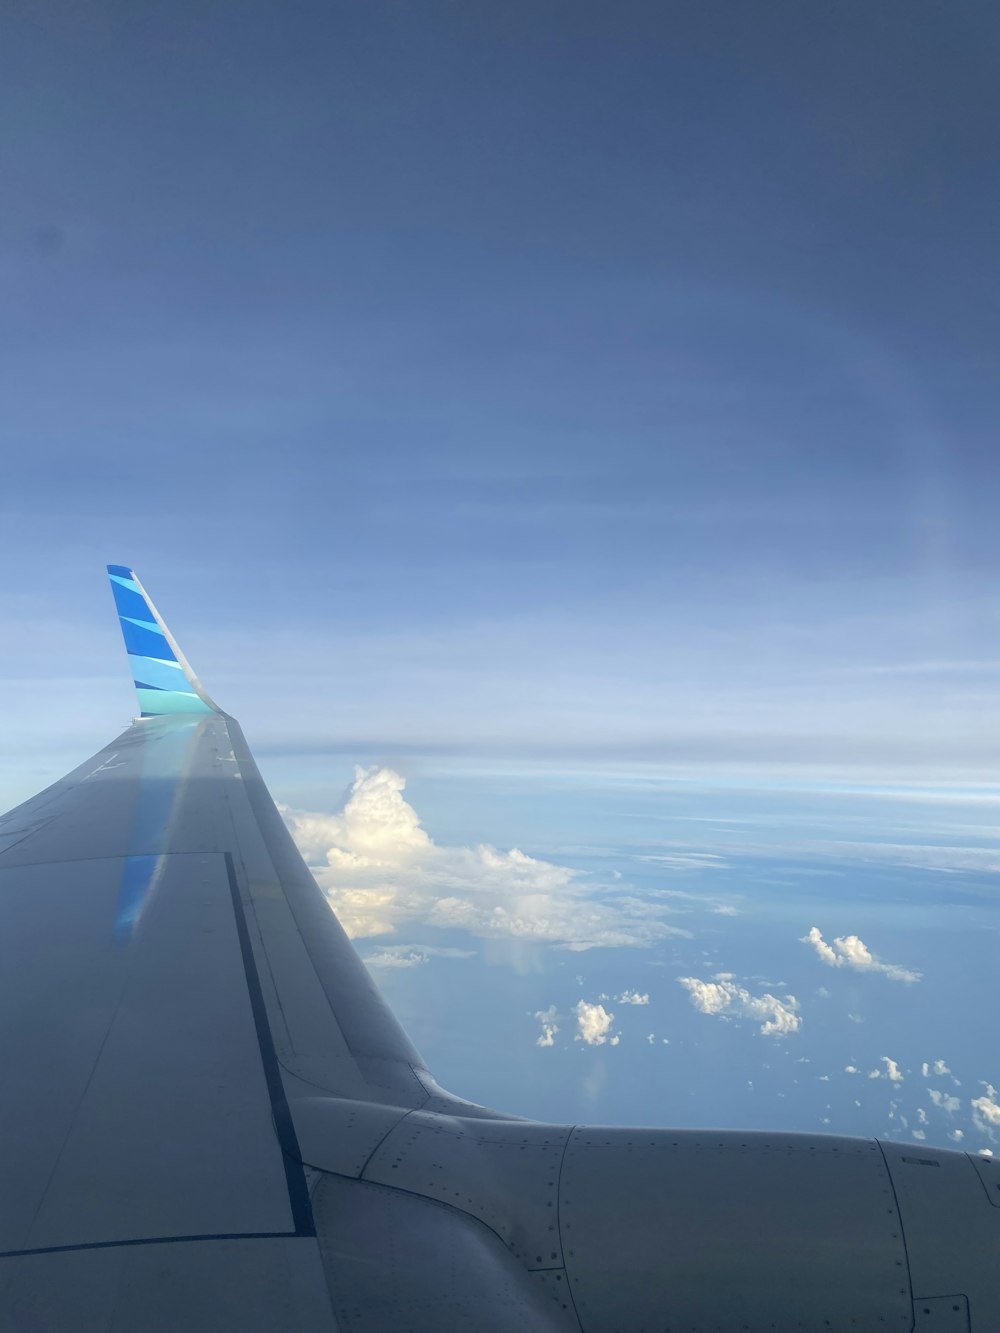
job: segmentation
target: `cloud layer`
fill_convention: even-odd
[[[423,828],[416,812],[404,797],[405,780],[390,768],[357,768],[343,809],[335,815],[284,810],[287,824],[348,934],[354,938],[389,935],[405,924],[460,928],[482,937],[502,937],[547,943],[575,950],[603,947],[645,946],[667,936],[689,934],[667,923],[670,907],[601,885],[573,869],[535,858],[515,848],[505,852],[484,844],[473,847],[438,846]]]
[[[835,938],[832,945],[825,941],[818,927],[812,926],[801,942],[810,944],[824,963],[831,967],[848,968],[855,971],[880,973],[893,980],[911,983],[921,980],[921,973],[897,965],[881,962],[857,935],[851,935]]]
[[[403,969],[426,964],[434,957],[461,959],[476,957],[475,951],[448,947],[425,945],[391,945],[365,956],[363,961],[370,967]]]

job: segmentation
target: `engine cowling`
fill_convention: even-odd
[[[401,1225],[394,1199],[423,1199],[452,1217],[445,1249],[479,1293],[493,1291],[491,1326],[591,1333],[700,1333],[903,1330],[997,1333],[1000,1328],[1000,1165],[967,1154],[858,1138],[810,1135],[554,1126],[439,1111],[411,1111],[319,1098],[293,1104],[303,1161],[331,1180],[314,1198],[320,1239],[336,1269],[353,1329],[382,1329],[384,1322],[365,1322],[356,1311],[388,1302],[397,1328],[423,1331],[469,1326],[443,1266],[402,1263],[405,1246],[385,1243]],[[367,1232],[359,1226],[363,1211],[331,1190],[334,1176],[353,1180],[375,1218]],[[430,1238],[449,1218],[423,1209],[417,1229]],[[377,1271],[377,1284],[352,1297],[351,1283]]]
[[[1000,1329],[1000,1205],[1000,1171],[963,1154],[860,1139],[825,1136],[582,1129],[575,1130],[568,1143],[560,1183],[559,1213],[567,1276],[584,1333],[677,1333],[681,1330],[719,1330]]]

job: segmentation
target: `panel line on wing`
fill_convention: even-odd
[[[224,857],[255,1028],[276,1131],[281,1150],[296,1236],[315,1236],[316,1230],[297,1137],[285,1096],[280,1070],[246,919],[246,915],[231,852],[225,852]]]
[[[259,1232],[230,1232],[157,1236],[18,1249],[0,1251],[0,1260],[69,1252],[112,1249],[164,1244],[185,1243],[197,1243],[214,1241],[292,1239],[300,1233],[285,1231],[263,1231]]]

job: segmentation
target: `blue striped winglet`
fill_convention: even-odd
[[[108,565],[108,572],[124,640],[143,717],[173,714],[194,714],[220,711],[203,689],[133,571],[124,566]]]

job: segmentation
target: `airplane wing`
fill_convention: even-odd
[[[861,1139],[541,1125],[472,1105],[439,1088],[379,993],[294,846],[237,725],[206,693],[132,570],[108,568],[142,714],[122,735],[62,780],[0,820],[0,1332],[171,1333],[350,1330],[354,1333],[549,1330],[607,1333],[670,1328],[1000,1328],[1000,1168],[982,1159]]]

